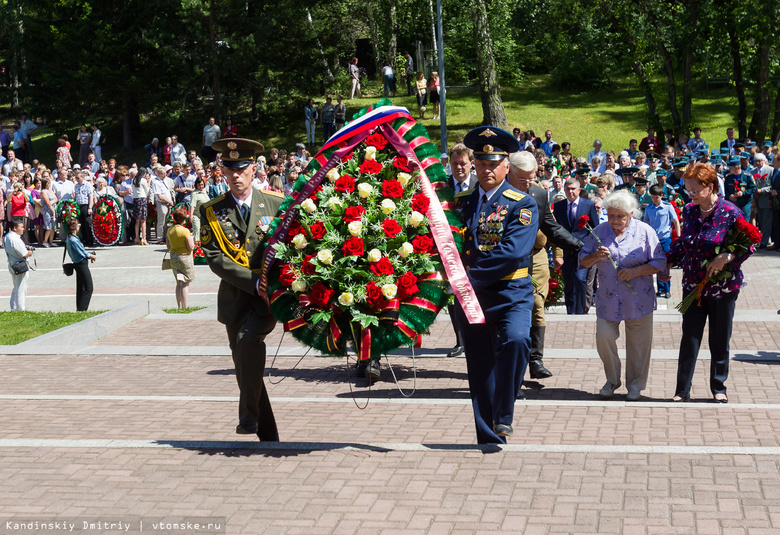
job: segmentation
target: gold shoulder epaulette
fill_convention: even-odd
[[[225,194],[223,194],[219,196],[212,199],[203,205],[203,206],[208,207],[212,206],[223,200],[225,198]]]
[[[473,190],[465,190],[467,191],[462,191],[455,194],[455,198],[460,198],[468,196],[472,194],[473,192]]]
[[[503,195],[508,198],[512,200],[517,201],[521,200],[525,195],[519,192],[512,190],[508,190],[503,191]]]
[[[285,198],[285,194],[284,193],[271,190],[261,190],[261,193],[268,195],[277,196],[275,197]]]

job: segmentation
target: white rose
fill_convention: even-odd
[[[292,242],[296,247],[298,249],[304,249],[308,244],[307,240],[303,234],[298,234],[293,238]]]
[[[412,245],[408,242],[404,242],[400,248],[396,250],[400,256],[404,258],[408,257],[410,254],[414,252],[414,249]]]
[[[362,231],[362,222],[360,221],[353,221],[348,224],[348,229],[352,237],[359,237]]]
[[[339,296],[338,301],[342,306],[352,306],[354,303],[354,297],[352,293],[348,292],[344,292]]]
[[[336,206],[340,206],[343,202],[337,197],[330,197],[327,202],[328,206],[332,209]]]
[[[310,214],[315,211],[316,211],[317,208],[315,202],[311,199],[307,199],[301,203],[301,207],[308,213]]]
[[[386,284],[381,287],[382,293],[386,299],[392,299],[396,296],[397,292],[397,286],[394,284]]]
[[[381,210],[384,215],[388,215],[393,212],[396,208],[395,202],[390,199],[384,199],[381,203]]]
[[[376,156],[377,149],[373,146],[370,146],[366,148],[365,153],[365,159],[368,160],[375,160]]]
[[[333,256],[330,250],[326,249],[322,249],[317,254],[317,258],[319,262],[325,265],[332,265]]]
[[[412,177],[407,173],[402,172],[397,174],[397,179],[401,184],[404,188],[411,181]]]
[[[337,180],[338,180],[339,176],[340,176],[338,171],[336,168],[332,168],[326,175],[326,176],[332,184],[333,183]]]
[[[382,257],[382,252],[377,249],[373,249],[368,252],[367,258],[369,262],[378,262]]]
[[[293,291],[300,293],[305,291],[307,287],[305,281],[300,278],[299,278],[294,281],[293,280],[292,287]]]
[[[425,217],[421,213],[417,211],[413,211],[409,216],[406,222],[411,226],[416,228],[424,221]]]
[[[372,186],[366,183],[362,183],[358,185],[358,193],[361,198],[365,199],[369,197],[373,192]]]

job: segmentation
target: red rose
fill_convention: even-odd
[[[343,156],[341,161],[346,163],[347,162],[353,159],[354,151],[351,152],[347,154],[348,155]]]
[[[403,300],[419,292],[419,288],[417,285],[417,278],[412,272],[406,272],[400,277],[398,279],[397,283],[398,291],[397,295],[399,299]]]
[[[387,238],[394,238],[402,231],[402,227],[399,225],[395,219],[387,219],[382,222],[382,228]]]
[[[372,281],[367,284],[366,289],[366,297],[368,302],[372,307],[376,307],[383,299],[383,295],[381,289],[375,282]]]
[[[361,220],[361,219],[365,212],[365,208],[361,206],[351,206],[346,208],[345,213],[343,220],[348,223]]]
[[[553,289],[557,289],[559,286],[559,281],[554,278],[550,278],[549,281],[549,288],[555,290]]]
[[[411,243],[413,247],[414,253],[429,253],[433,246],[433,240],[429,236],[425,235],[418,235],[413,239]]]
[[[394,274],[394,268],[392,262],[386,257],[382,257],[378,262],[370,263],[370,268],[373,273],[378,276],[389,275]]]
[[[334,186],[335,191],[342,192],[352,193],[355,189],[355,181],[354,177],[348,175],[344,175],[337,179]]]
[[[578,219],[578,223],[577,228],[579,230],[583,229],[587,226],[589,225],[590,219],[588,215],[583,215]]]
[[[313,238],[318,240],[323,238],[327,232],[326,228],[322,222],[316,222],[310,226],[310,230],[312,234]]]
[[[342,247],[342,251],[344,254],[344,256],[364,256],[364,244],[362,239],[358,237],[351,237],[347,239]]]
[[[398,169],[405,172],[412,172],[408,166],[408,162],[407,158],[402,156],[397,156],[393,161],[393,165]]]
[[[308,275],[312,275],[316,273],[316,266],[309,261],[314,258],[315,255],[304,255],[304,258],[302,262],[301,269],[303,274]]]
[[[329,302],[335,293],[335,291],[327,287],[323,284],[321,282],[317,282],[312,288],[310,296],[313,304],[319,307],[325,307]]]
[[[281,283],[284,287],[290,287],[294,281],[297,277],[291,266],[289,264],[285,264],[281,266],[281,271],[279,279]]]
[[[288,233],[286,239],[287,243],[291,243],[294,237],[299,234],[305,234],[305,230],[300,221],[294,220],[288,229]]]
[[[740,218],[735,221],[735,226],[736,230],[744,234],[749,238],[752,243],[756,244],[761,243],[762,235],[759,229],[745,220]]]
[[[414,196],[411,203],[412,209],[426,215],[430,204],[430,201],[428,197],[421,193]]]
[[[375,160],[366,160],[359,166],[359,170],[364,174],[375,174],[379,173],[382,169],[382,164],[381,164]]]
[[[398,180],[388,180],[382,183],[382,190],[383,196],[387,197],[400,198],[403,196],[403,187]]]
[[[384,149],[388,142],[386,138],[381,134],[379,133],[375,133],[368,136],[365,141],[366,145],[375,147],[379,150]]]

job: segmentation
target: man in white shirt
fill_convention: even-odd
[[[595,169],[592,163],[593,157],[598,157],[600,160],[600,164],[597,170],[598,174],[603,174],[606,168],[607,155],[605,151],[601,150],[602,144],[600,140],[596,139],[593,143],[594,150],[590,151],[587,159],[588,163],[591,167]]]
[[[3,175],[10,176],[13,171],[24,171],[24,165],[22,161],[16,158],[14,150],[10,149],[8,151],[8,157],[6,161],[3,165]]]
[[[28,251],[21,237],[24,232],[25,226],[24,219],[21,218],[12,220],[9,231],[5,236],[3,240],[3,246],[7,255],[8,269],[12,277],[13,284],[13,288],[10,299],[10,311],[24,311],[26,303],[27,282],[29,271],[20,274],[16,274],[11,266],[18,262],[24,261],[34,253],[32,251]]]
[[[94,156],[94,161],[98,162],[102,161],[102,133],[99,129],[96,123],[92,122],[91,125],[92,132],[92,137],[90,147]],[[97,170],[93,170],[93,174],[97,172]]]
[[[271,190],[270,184],[267,177],[267,173],[266,169],[262,165],[258,165],[256,173],[252,183],[252,187],[258,190]]]
[[[122,234],[120,240],[129,244],[133,241],[134,224],[133,207],[132,182],[138,172],[138,168],[130,168],[128,171],[128,177],[120,183],[118,194],[123,198],[124,202],[122,208],[124,215],[125,226],[122,230]]]
[[[159,244],[165,243],[165,231],[167,218],[170,211],[174,204],[170,189],[166,183],[165,168],[158,164],[154,169],[155,178],[151,182],[151,190],[154,198],[157,215],[156,234]]]
[[[178,138],[175,134],[171,137],[172,143],[170,155],[171,157],[171,163],[178,162],[182,164],[186,163],[187,158],[187,154],[186,150],[184,146],[178,142]]]
[[[209,122],[203,129],[203,147],[201,151],[201,156],[209,163],[214,161],[216,157],[216,152],[212,148],[212,143],[220,138],[221,133],[220,128],[215,122],[215,118],[210,116]]]
[[[71,200],[74,198],[75,186],[74,182],[71,181],[68,173],[63,172],[58,175],[57,179],[53,184],[54,191],[57,196],[58,201],[65,200]]]

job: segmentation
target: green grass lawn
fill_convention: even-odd
[[[190,307],[179,309],[181,308],[162,308],[163,311],[169,314],[186,314],[200,310],[205,309],[205,306],[198,306],[196,307]]]
[[[516,87],[502,87],[501,94],[510,127],[535,130],[536,135],[543,138],[545,129],[551,128],[555,142],[571,142],[573,154],[585,156],[596,138],[602,139],[604,150],[624,150],[631,138],[640,139],[646,135],[647,115],[643,94],[632,78],[618,81],[613,88],[579,93],[555,86],[548,76],[528,76],[526,82]],[[705,89],[701,84],[694,89],[693,114],[696,124],[702,127],[702,136],[711,146],[725,139],[725,128],[735,125],[736,103],[733,89],[727,86]],[[449,91],[447,98],[448,142],[450,146],[472,128],[481,124],[482,112],[478,90]],[[287,117],[253,131],[247,125],[239,124],[241,135],[260,140],[267,149],[275,147],[293,150],[296,142],[305,140],[302,103],[299,116]],[[109,143],[103,150],[104,158],[116,157],[120,163],[142,162],[144,157],[142,146],[151,139],[152,133],[136,140],[136,147],[131,153],[117,154],[121,143],[121,125],[110,125],[103,128],[110,132]],[[53,166],[57,136],[42,128],[35,137],[36,156],[49,166]],[[347,118],[364,107],[374,103],[382,96],[375,88],[373,94],[347,101]],[[406,107],[417,117],[416,99],[408,96],[399,84],[399,96],[392,99],[394,104]],[[440,140],[440,123],[429,119],[422,122],[437,146]],[[656,99],[664,119],[668,117],[663,83],[658,82]],[[200,149],[201,138],[186,139],[179,136],[185,147]],[[76,157],[77,143],[74,126],[70,135]],[[322,143],[322,128],[317,125],[317,147]],[[165,135],[157,125],[153,134],[163,139]],[[325,100],[319,96],[316,101],[318,108]],[[431,117],[433,109],[429,104],[426,116]],[[379,88],[378,83],[368,87]]]
[[[65,312],[0,312],[0,323],[3,327],[0,331],[0,345],[14,345],[77,322],[102,313],[103,311]]]

